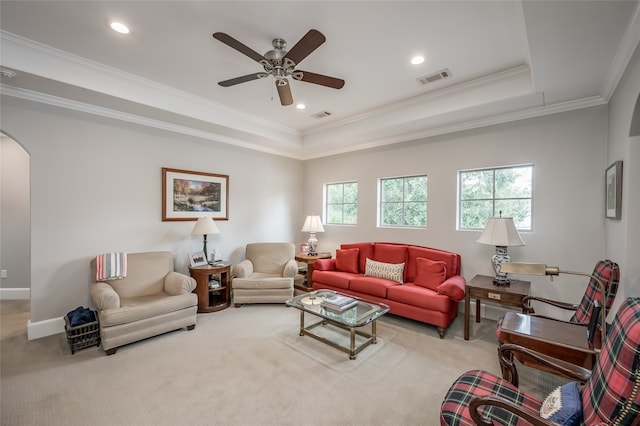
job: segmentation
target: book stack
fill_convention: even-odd
[[[325,309],[335,313],[341,313],[357,305],[358,301],[354,298],[337,294],[325,297],[321,305]]]

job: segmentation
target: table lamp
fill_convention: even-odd
[[[301,230],[303,232],[309,232],[310,236],[308,240],[309,252],[308,254],[311,256],[317,256],[317,247],[318,241],[316,237],[316,233],[320,232],[324,232],[324,230],[321,219],[318,215],[310,215],[306,217],[306,218],[303,226]]]
[[[530,275],[546,276],[547,274],[553,281],[553,276],[557,276],[561,274],[566,274],[584,276],[594,279],[598,283],[601,295],[600,305],[601,321],[601,338],[602,344],[604,344],[606,335],[606,288],[604,283],[597,277],[588,273],[561,270],[555,266],[548,266],[544,264],[531,263],[503,262],[501,270],[506,273],[512,273]]]
[[[203,216],[198,219],[192,231],[192,235],[203,235],[203,248],[205,259],[208,263],[207,250],[207,234],[218,234],[219,230],[212,217]]]
[[[506,273],[501,268],[502,262],[509,262],[510,258],[507,253],[507,247],[512,246],[521,246],[525,245],[519,234],[511,217],[501,217],[493,217],[489,218],[482,234],[477,242],[484,244],[495,246],[496,251],[492,258],[492,266],[495,273],[495,277],[493,283],[497,285],[509,285],[510,282]]]

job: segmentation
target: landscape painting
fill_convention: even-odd
[[[162,196],[163,202],[163,221],[181,221],[196,220],[205,214],[217,220],[228,220],[228,185],[229,179],[228,175],[224,175],[167,168],[162,168],[163,176],[162,180],[163,192]]]

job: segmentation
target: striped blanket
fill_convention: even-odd
[[[127,253],[121,252],[116,252],[112,253],[99,254],[96,258],[96,281],[99,281],[125,278],[127,273]]]

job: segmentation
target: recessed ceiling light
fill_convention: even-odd
[[[304,110],[306,107],[306,105],[302,103],[300,103],[296,105],[296,108],[300,110]]]
[[[126,34],[130,33],[130,32],[129,28],[125,25],[121,23],[117,22],[112,22],[110,25],[111,28],[115,31],[119,33]]]
[[[411,63],[414,65],[417,65],[423,63],[425,59],[423,56],[416,56],[411,59]]]

